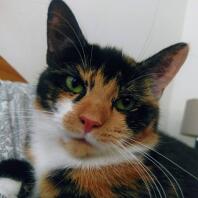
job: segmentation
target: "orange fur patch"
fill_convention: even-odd
[[[45,179],[41,180],[41,183],[39,187],[40,192],[39,197],[42,198],[53,198],[58,197],[58,196],[60,192],[56,189],[55,185],[52,184],[49,180]]]
[[[140,186],[139,187],[136,181],[140,179],[140,175],[149,183],[149,179],[146,174],[144,170],[140,168],[141,167],[137,164],[121,164],[119,165],[114,165],[105,167],[98,169],[89,169],[91,170],[86,169],[82,170],[82,169],[72,171],[71,176],[72,180],[79,186],[81,192],[87,192],[91,194],[94,198],[112,198],[117,197],[112,191],[113,188],[123,186],[127,186],[132,189],[134,189],[134,193]]]

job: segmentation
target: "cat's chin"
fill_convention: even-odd
[[[89,158],[95,156],[97,153],[97,149],[93,144],[89,143],[86,139],[80,138],[70,138],[66,140],[60,139],[61,144],[68,153],[73,156],[77,158]]]

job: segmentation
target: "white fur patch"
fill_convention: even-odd
[[[62,120],[65,115],[69,113],[72,109],[73,104],[70,100],[66,100],[57,105],[57,113],[51,114],[46,114],[36,110],[34,117],[35,117],[34,124],[34,132],[32,136],[32,146],[33,154],[35,157],[35,165],[37,176],[39,177],[51,170],[61,168],[90,168],[92,167],[97,168],[108,165],[117,164],[128,161],[132,163],[137,163],[137,159],[141,160],[139,153],[147,150],[141,146],[129,147],[125,152],[121,149],[116,152],[112,148],[114,147],[99,145],[105,149],[101,149],[101,154],[97,156],[90,158],[82,159],[71,156],[63,147],[60,143],[60,139],[64,139],[67,140],[66,132],[62,125]],[[86,139],[98,146],[96,141],[95,144],[94,140],[90,133]]]
[[[8,178],[0,178],[0,197],[3,196],[1,197],[5,196],[7,198],[17,198],[17,196],[20,190],[22,183]]]

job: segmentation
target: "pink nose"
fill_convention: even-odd
[[[80,119],[84,126],[84,132],[87,133],[92,132],[90,131],[94,128],[100,127],[102,125],[98,122],[90,119],[85,116],[81,115],[83,116],[80,116]]]

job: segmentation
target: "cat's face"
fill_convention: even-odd
[[[158,102],[163,90],[179,69],[187,56],[188,46],[182,43],[175,45],[164,50],[149,59],[140,63],[136,63],[133,59],[126,56],[119,51],[113,48],[101,48],[96,45],[92,45],[87,42],[82,33],[75,18],[67,6],[60,0],[56,0],[51,3],[48,13],[48,46],[47,59],[49,67],[42,74],[38,84],[36,106],[39,112],[48,116],[48,122],[54,125],[53,137],[65,151],[75,158],[86,159],[116,153],[117,156],[121,155],[123,149],[131,149],[135,152],[138,149],[146,150],[146,146],[154,146],[157,141],[157,136],[155,132],[158,119]]]
[[[42,74],[38,88],[38,101],[44,109],[51,111],[55,114],[61,112],[60,120],[67,136],[72,138],[70,141],[62,142],[67,150],[78,156],[83,157],[91,155],[100,152],[100,149],[125,142],[131,143],[130,138],[145,135],[144,131],[149,124],[152,129],[156,123],[158,116],[158,107],[157,102],[154,96],[151,92],[149,78],[138,78],[141,74],[138,70],[138,66],[134,61],[122,56],[122,54],[112,49],[101,49],[96,46],[88,46],[84,50],[88,51],[85,61],[92,63],[83,64],[77,55],[71,64],[64,60],[60,67],[53,68],[50,67]],[[66,108],[63,106],[67,106],[71,109]]]

